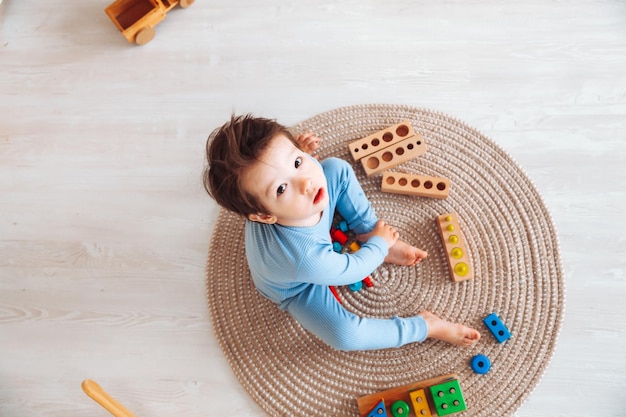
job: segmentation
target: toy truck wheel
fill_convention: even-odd
[[[180,3],[180,7],[185,8],[189,7],[190,6],[194,3],[195,0],[180,0],[179,5]]]
[[[142,29],[136,34],[135,41],[136,45],[143,45],[149,42],[153,39],[155,35],[155,31],[154,28],[150,27],[146,27]]]

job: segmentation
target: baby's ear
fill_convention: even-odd
[[[273,224],[277,222],[278,218],[274,215],[259,213],[255,213],[257,214],[249,214],[248,217],[249,220],[261,223],[269,224]]]

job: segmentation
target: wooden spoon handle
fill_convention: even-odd
[[[113,398],[97,383],[91,380],[86,380],[82,382],[81,386],[84,392],[95,401],[116,417],[137,417],[133,413],[128,410],[121,404]]]

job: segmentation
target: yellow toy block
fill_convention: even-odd
[[[406,120],[398,124],[389,127],[366,137],[353,142],[349,144],[350,151],[353,158],[356,161],[379,150],[405,139],[415,135],[414,130],[409,121]]]
[[[384,172],[382,180],[381,189],[384,192],[442,199],[448,198],[450,187],[450,179],[410,174],[391,172]]]
[[[359,243],[356,241],[354,241],[349,244],[349,249],[353,252],[357,252],[360,248],[361,247]]]
[[[433,417],[430,409],[424,389],[421,389],[410,392],[409,395],[412,403],[415,416],[420,417]]]
[[[474,278],[473,270],[470,265],[469,258],[465,243],[464,237],[458,222],[458,218],[456,213],[451,213],[443,214],[437,217],[437,223],[439,227],[440,234],[445,250],[451,276],[453,281],[458,282]]]
[[[411,137],[392,145],[361,159],[362,164],[365,171],[368,176],[376,174],[421,155],[426,152],[426,143],[421,135],[416,134]]]
[[[134,42],[139,45],[143,45],[151,41],[155,35],[154,27],[163,20],[165,19],[167,12],[177,5],[183,8],[189,7],[195,0],[116,0],[105,9],[105,12],[125,38],[130,42]]]

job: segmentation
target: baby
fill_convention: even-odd
[[[479,331],[460,324],[448,322],[425,310],[414,317],[392,317],[388,319],[361,317],[345,310],[334,297],[328,286],[348,285],[360,281],[384,262],[407,266],[415,265],[427,257],[427,253],[399,239],[398,230],[377,218],[350,165],[339,158],[329,158],[320,162],[311,155],[318,149],[320,140],[310,132],[294,137],[287,128],[272,120],[247,116],[232,116],[230,121],[212,133],[207,142],[208,166],[204,173],[204,186],[219,205],[245,218],[245,244],[246,256],[255,286],[261,294],[288,312],[306,329],[334,348],[340,350],[369,350],[396,347],[415,342],[421,342],[430,337],[461,346],[470,346],[480,339]],[[362,245],[358,252],[341,254],[334,251],[330,236],[330,230],[335,211],[341,215]]]

